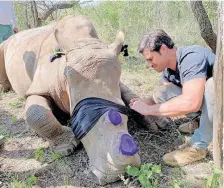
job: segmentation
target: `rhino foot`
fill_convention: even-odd
[[[168,128],[166,127],[169,125],[170,121],[168,118],[164,117],[157,117],[156,123],[159,128],[162,129]]]
[[[64,126],[62,127],[63,133],[59,135],[57,135],[57,136],[50,139],[49,138],[49,142],[50,148],[51,148],[53,152],[57,153],[63,156],[67,156],[73,153],[75,149],[78,145],[80,142],[80,141],[74,138],[74,134],[72,133],[72,129],[69,127]]]
[[[148,131],[152,132],[156,132],[160,129],[164,129],[168,127],[166,126],[168,126],[170,121],[169,120],[168,118],[163,117],[149,116],[145,116],[143,120],[142,121],[143,125],[148,129]]]

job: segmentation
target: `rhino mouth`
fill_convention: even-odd
[[[80,140],[92,129],[99,119],[105,112],[110,111],[111,117],[110,119],[112,123],[116,126],[116,124],[119,124],[120,118],[115,112],[119,112],[129,117],[133,118],[141,116],[139,113],[125,106],[115,103],[111,101],[100,98],[90,97],[92,98],[87,98],[80,101],[75,107],[72,114],[71,121],[72,129],[74,134],[76,138]]]
[[[119,175],[124,174],[125,170],[118,170],[112,174],[107,174],[103,172],[102,172],[98,169],[96,167],[92,167],[92,170],[89,172],[88,176],[92,182],[93,182],[100,185],[106,185],[106,184],[118,181],[120,179],[119,176]]]
[[[91,180],[92,181],[98,184],[103,185],[114,182],[115,182],[121,179],[120,178],[119,176],[125,173],[125,168],[129,165],[139,167],[141,163],[140,157],[138,155],[133,155],[133,157],[135,156],[135,160],[131,163],[127,163],[125,159],[126,158],[120,158],[121,162],[120,164],[113,164],[113,162],[103,159],[102,158],[97,160],[96,164],[90,164],[90,171],[88,175],[88,176]],[[103,163],[104,168],[102,169],[98,167],[101,166],[102,166]],[[99,164],[97,163],[100,163],[100,166]]]
[[[136,167],[140,166],[141,161],[139,155],[137,155],[138,151],[138,147],[133,137],[128,134],[123,134],[123,133],[118,136],[114,137],[112,136],[111,140],[116,140],[114,144],[115,146],[116,147],[111,147],[112,150],[105,152],[106,156],[94,156],[94,157],[90,159],[90,167],[91,173],[90,171],[89,175],[92,181],[101,185],[104,185],[108,183],[114,182],[120,179],[118,175],[124,174],[125,170],[125,168],[129,165],[138,166]]]

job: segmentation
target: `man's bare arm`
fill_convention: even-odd
[[[200,108],[202,104],[205,85],[206,79],[204,78],[197,78],[186,82],[183,86],[182,93],[181,95],[174,98],[164,103],[150,106],[146,105],[141,101],[137,101],[132,104],[131,107],[133,109],[144,115],[164,116],[171,117],[184,115],[193,112],[197,112]]]

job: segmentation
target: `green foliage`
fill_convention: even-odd
[[[158,183],[158,176],[162,174],[161,170],[161,166],[159,165],[155,165],[151,163],[147,163],[140,166],[142,167],[139,168],[128,166],[125,170],[128,175],[132,177],[137,178],[137,179],[143,187],[148,188],[155,187],[153,188],[157,187]],[[126,180],[125,181],[124,176],[120,176],[121,180],[123,180],[125,185],[129,184],[128,183],[128,179]]]
[[[45,153],[43,149],[42,148],[38,148],[36,149],[35,149],[33,153],[36,160],[38,160],[42,162],[45,161],[44,156]]]
[[[174,167],[171,171],[168,182],[169,187],[172,188],[188,187],[192,187],[190,184],[189,186],[187,182],[185,182],[184,172],[181,168],[177,167],[175,169]]]
[[[211,22],[212,24],[217,21],[217,16],[218,2],[216,1],[203,1],[203,5]]]
[[[52,152],[53,151],[45,150],[45,148],[38,147],[38,148],[33,151],[32,155],[31,155],[27,158],[34,158],[38,161],[46,163],[52,163],[54,161],[59,160],[64,157],[61,154]]]
[[[180,188],[181,182],[177,179],[173,177],[169,180],[169,186],[173,188]]]
[[[14,1],[14,9],[16,16],[16,20],[19,27],[19,30],[23,30],[26,29],[25,22],[25,18],[24,14],[25,16],[26,7],[21,5],[18,1]]]
[[[33,176],[31,176],[26,179],[26,180],[28,187],[28,188],[32,188],[32,185],[35,185],[37,181],[37,177]]]
[[[63,156],[57,153],[52,153],[50,156],[51,159],[53,160],[57,160],[62,158]]]
[[[129,45],[130,53],[132,55],[138,55],[137,51],[137,47],[140,40],[143,34],[149,32],[150,30],[158,28],[163,29],[170,35],[178,46],[189,45],[193,44],[206,45],[200,35],[200,31],[196,19],[195,19],[188,2],[162,1],[140,1],[142,2],[134,1],[104,1],[93,6],[81,7],[74,7],[74,11],[75,15],[85,15],[89,17],[93,22],[100,37],[104,39],[104,41],[109,43],[113,41],[117,30],[123,30],[126,36],[126,41]],[[207,6],[206,9],[212,17],[210,17],[212,24],[216,25],[216,6],[210,6],[212,7]]]
[[[14,102],[9,103],[8,106],[12,107],[19,108],[23,107],[24,103],[24,99],[20,99]]]
[[[114,40],[117,30],[123,30],[126,36],[125,43],[129,44],[130,55],[138,56],[137,47],[140,40],[143,34],[148,32],[153,29],[157,28],[164,29],[173,39],[178,46],[197,44],[206,46],[206,44],[201,37],[198,24],[187,1],[102,1],[93,3],[92,6],[83,6],[77,3],[73,8],[57,10],[57,20],[68,15],[84,15],[90,18],[94,25],[100,38],[105,42],[110,43]],[[15,11],[17,16],[17,20],[22,31],[27,24],[26,19],[26,15],[28,15],[29,23],[32,22],[32,18],[29,6],[30,3],[14,2]],[[213,1],[203,2],[203,3],[213,26],[216,32],[217,16],[217,2]],[[53,21],[53,17],[50,16],[46,21],[42,22],[43,26]]]
[[[13,180],[10,184],[10,187],[13,188],[27,188],[27,186],[25,182],[23,181],[19,181],[18,178],[13,178]]]
[[[16,116],[15,117],[13,114],[12,119],[13,124],[15,124],[17,121],[18,120]]]
[[[11,188],[32,188],[32,186],[36,184],[37,180],[37,177],[33,176],[30,176],[28,177],[24,180],[19,180],[18,177],[14,178],[13,179],[13,180],[10,185]]]
[[[67,188],[68,186],[68,177],[66,176],[64,176],[64,187]]]
[[[219,169],[215,167],[213,167],[212,175],[210,177],[209,175],[207,179],[206,186],[208,188],[216,188],[220,187],[220,178],[222,174],[222,171]]]
[[[10,132],[7,128],[6,126],[0,126],[0,139],[6,139],[10,138]]]
[[[5,136],[4,135],[0,135],[0,140],[4,139]]]

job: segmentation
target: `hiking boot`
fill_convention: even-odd
[[[178,130],[183,133],[190,133],[190,134],[194,133],[195,130],[199,128],[199,122],[196,120],[192,121],[191,121],[183,124],[179,126]]]
[[[163,156],[163,160],[165,164],[172,166],[183,166],[194,162],[202,159],[206,157],[206,153],[207,153],[206,149],[201,149],[195,148],[186,143],[180,146],[179,149],[175,150],[172,152],[168,153]]]

